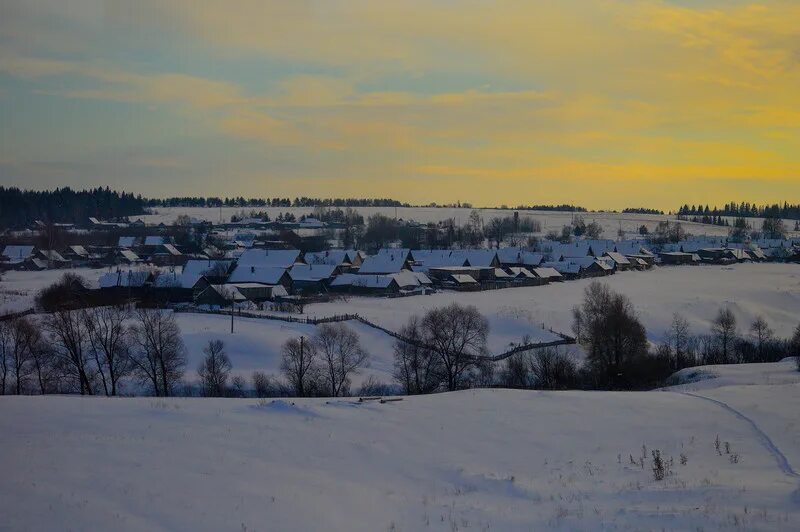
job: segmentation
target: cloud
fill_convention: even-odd
[[[551,2],[467,0],[463,2],[283,1],[241,0],[233,10],[226,2],[85,0],[73,11],[56,2],[10,2],[9,16],[0,25],[0,70],[20,84],[11,90],[96,104],[96,120],[118,120],[108,102],[136,107],[136,121],[185,123],[185,137],[201,136],[209,142],[202,149],[229,158],[230,186],[244,186],[266,174],[288,190],[341,184],[341,195],[395,191],[410,197],[418,185],[443,201],[457,182],[461,200],[507,202],[524,194],[544,194],[553,201],[572,201],[571,194],[592,206],[622,207],[644,187],[670,197],[688,191],[668,188],[674,180],[708,194],[738,195],[730,186],[752,195],[752,180],[770,184],[763,198],[782,199],[800,187],[800,49],[796,28],[800,5],[786,0],[766,0],[758,5],[736,2],[679,3],[656,0],[567,0]],[[184,179],[177,166],[160,165],[165,174]],[[182,169],[200,167],[198,162],[184,160]],[[394,185],[397,180],[413,184],[405,188]],[[669,209],[667,198],[654,205]],[[614,193],[595,188],[599,182]]]

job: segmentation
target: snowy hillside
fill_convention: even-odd
[[[253,210],[267,212],[273,219],[280,213],[290,212],[297,217],[313,213],[312,207],[262,207],[250,208],[230,207],[216,208],[194,207],[160,207],[152,214],[135,217],[141,219],[148,224],[171,223],[182,213],[197,219],[210,221],[214,223],[227,222],[235,215]],[[365,217],[378,213],[388,216],[425,223],[455,219],[458,224],[466,223],[472,210],[464,208],[404,207],[356,207],[354,209]],[[596,213],[581,213],[587,223],[594,221],[602,226],[606,238],[614,238],[620,228],[630,235],[638,235],[638,230],[641,225],[646,225],[650,231],[662,220],[676,221],[675,216],[667,215],[632,214],[598,212]],[[552,230],[560,231],[563,226],[572,223],[573,213],[569,212],[543,211],[527,211],[523,210],[519,211],[521,218],[533,218],[542,224],[542,233]],[[728,236],[728,228],[712,225],[685,222],[681,222],[690,233],[698,235],[706,234],[724,236]],[[478,209],[480,216],[486,222],[494,217],[510,216],[513,210],[485,209]]]
[[[799,387],[795,384],[716,388],[713,397],[727,404],[673,392],[616,393],[479,390],[409,398],[392,403],[313,399],[291,401],[215,399],[113,399],[66,397],[0,397],[0,444],[4,474],[0,476],[0,512],[5,530],[78,529],[150,530],[526,530],[537,529],[796,530],[800,525],[797,466],[800,460]],[[659,450],[669,470],[664,480],[654,480],[652,451]]]
[[[614,290],[627,295],[638,311],[651,339],[658,342],[668,327],[674,312],[680,312],[691,322],[695,333],[706,332],[721,305],[730,307],[744,328],[756,315],[763,315],[778,335],[790,336],[800,319],[800,266],[793,264],[738,264],[734,266],[663,267],[641,272],[624,272],[600,279]],[[572,321],[572,308],[581,302],[585,288],[593,279],[579,280],[539,286],[469,293],[442,292],[428,296],[394,299],[363,298],[355,297],[343,302],[308,305],[305,312],[316,317],[348,312],[356,312],[390,328],[396,329],[403,325],[411,315],[423,313],[428,309],[455,301],[476,306],[491,321],[495,346],[518,340],[520,336],[544,325],[563,332],[569,332]]]

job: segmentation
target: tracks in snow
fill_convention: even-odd
[[[697,394],[689,392],[672,392],[704,400],[715,404],[719,406],[750,425],[762,444],[775,459],[778,466],[784,474],[795,479],[800,479],[800,474],[794,470],[787,458],[766,433],[756,424],[754,420],[722,401]]]

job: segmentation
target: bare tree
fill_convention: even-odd
[[[131,338],[130,331],[126,324],[131,315],[129,308],[125,306],[108,306],[89,309],[84,311],[89,342],[89,346],[100,376],[104,391],[107,396],[116,396],[118,392],[118,384],[121,379],[130,373],[132,364],[130,360]]]
[[[314,390],[318,377],[319,370],[317,364],[318,354],[314,343],[305,341],[304,337],[288,339],[282,348],[281,371],[292,389],[295,395],[299,397],[304,397]]]
[[[535,387],[552,390],[557,389],[564,389],[570,387],[575,383],[576,379],[577,370],[575,362],[566,354],[556,348],[544,348],[535,350],[530,359],[530,369]]]
[[[92,396],[93,392],[92,382],[93,376],[88,345],[88,333],[85,320],[82,311],[61,309],[51,314],[45,321],[45,327],[49,332],[56,352],[70,372],[77,380],[81,395],[87,394]]]
[[[269,397],[277,394],[278,386],[270,376],[263,372],[259,371],[254,371],[252,375],[253,387],[257,398],[262,398]]]
[[[733,346],[737,336],[737,324],[735,316],[729,308],[725,307],[720,309],[716,318],[712,323],[712,333],[719,351],[720,362],[724,364],[732,362]]]
[[[27,318],[19,317],[2,324],[4,329],[2,333],[3,355],[4,374],[13,374],[13,380],[10,384],[12,393],[19,395],[25,391],[28,378],[32,371],[31,362],[33,346],[38,340],[39,332]]]
[[[759,315],[755,319],[751,324],[750,331],[752,337],[756,344],[756,347],[758,352],[759,360],[763,362],[765,360],[764,353],[765,344],[768,344],[772,339],[774,334],[773,331],[763,317]]]
[[[687,366],[689,364],[688,357],[689,347],[691,334],[690,329],[690,325],[687,319],[678,313],[674,313],[672,321],[667,335],[672,345],[675,361],[673,369],[677,370]]]
[[[37,333],[31,346],[31,356],[32,372],[35,377],[39,393],[43,394],[59,392],[64,379],[62,373],[63,364],[60,363],[55,351],[45,340],[37,328]]]
[[[800,324],[798,324],[790,341],[791,349],[792,354],[796,357],[797,366],[800,371]]]
[[[10,372],[11,364],[11,340],[10,321],[0,321],[0,395],[6,395],[7,380]]]
[[[419,321],[416,316],[412,316],[404,327],[400,329],[399,334],[403,339],[397,339],[394,344],[394,370],[393,375],[396,381],[400,383],[405,394],[425,394],[435,392],[440,386],[444,372],[441,362],[441,358],[422,345],[424,341],[421,330]]]
[[[336,397],[348,394],[352,376],[368,363],[369,355],[361,346],[358,334],[342,323],[320,325],[313,339],[322,365],[322,376],[328,395]]]
[[[207,397],[220,397],[225,396],[226,392],[228,379],[232,366],[230,359],[224,350],[224,343],[220,340],[211,340],[203,350],[205,356],[197,371],[200,381],[203,395]]]
[[[151,385],[156,396],[169,396],[182,377],[186,362],[185,347],[181,337],[181,333],[172,313],[162,309],[138,309],[135,315],[136,322],[133,327],[135,347],[131,352],[131,360],[135,370],[143,382],[147,382]]]
[[[630,370],[639,361],[648,354],[648,346],[645,329],[639,320],[629,299],[624,295],[612,292],[607,285],[594,280],[585,290],[584,301],[582,305],[573,309],[573,329],[579,341],[587,351],[587,360],[596,377],[603,378],[609,384],[615,387],[629,387],[635,384],[631,379]]]
[[[528,354],[523,352],[519,352],[512,355],[505,359],[501,378],[503,385],[513,388],[527,388],[531,384],[530,380]]]
[[[422,320],[421,325],[424,341],[440,359],[443,367],[447,389],[451,391],[460,388],[471,371],[477,368],[478,356],[485,355],[489,326],[488,322],[474,306],[463,306],[453,303],[449,305],[430,310]]]

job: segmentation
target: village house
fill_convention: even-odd
[[[663,251],[659,253],[659,259],[662,265],[687,265],[699,263],[700,258],[697,254],[678,251]]]
[[[3,250],[0,265],[4,269],[22,269],[25,267],[25,263],[34,257],[35,253],[35,247],[30,245],[6,245]]]
[[[291,287],[291,279],[286,268],[274,266],[260,266],[241,264],[237,265],[228,278],[225,284],[250,283],[255,283],[267,285],[281,285],[288,289]]]
[[[197,275],[189,273],[163,272],[156,275],[151,285],[153,298],[159,301],[164,301],[172,303],[191,302],[198,294],[204,290],[211,284],[208,279],[201,275]]]
[[[288,269],[298,262],[302,263],[303,259],[300,251],[295,249],[266,249],[255,248],[245,250],[238,258],[238,267],[245,266],[253,266],[263,268],[267,267]]]
[[[291,267],[288,272],[291,279],[291,292],[294,294],[304,294],[325,293],[333,277],[341,273],[341,266],[330,264],[296,264]]]
[[[392,274],[411,269],[410,262],[410,252],[406,249],[387,249],[380,250],[378,254],[366,257],[359,268],[357,273],[360,275],[373,275]]]

